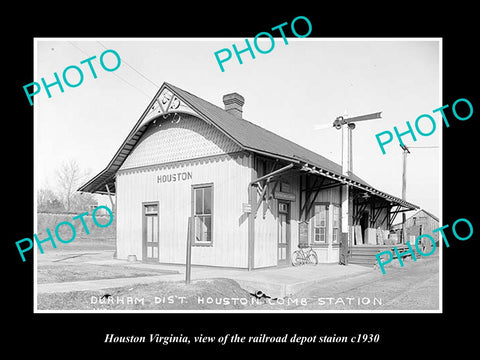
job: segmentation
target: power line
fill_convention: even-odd
[[[137,87],[121,77],[117,74],[114,72],[110,73],[114,75],[118,78],[134,88],[142,93],[147,97],[150,99],[151,97],[152,96],[148,94],[143,91]],[[90,54],[88,54],[80,48],[70,41],[68,41],[69,43],[84,54],[88,56],[90,56]],[[94,60],[98,62],[96,58]]]
[[[141,76],[146,80],[150,82],[152,84],[158,88],[161,87],[155,83],[141,73],[128,63],[124,60],[122,58],[122,62],[124,63]],[[103,45],[100,41],[97,41],[101,46],[107,50],[109,50],[108,48]]]

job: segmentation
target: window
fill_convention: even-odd
[[[313,243],[327,243],[327,229],[328,207],[326,204],[314,204],[313,227]]]
[[[145,205],[145,214],[148,215],[153,215],[158,214],[158,205],[156,204],[148,204],[150,205]]]
[[[339,241],[340,231],[339,232],[340,222],[340,206],[337,205],[333,205],[333,212],[332,231],[332,243],[336,245]]]
[[[212,241],[212,221],[213,189],[213,185],[208,185],[206,186],[194,186],[193,189],[194,204],[193,205],[195,233],[194,244],[199,245],[211,245]]]

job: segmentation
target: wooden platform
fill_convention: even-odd
[[[394,255],[394,259],[396,255],[393,249],[395,246],[399,252],[402,253],[408,250],[407,245],[403,244],[396,244],[394,245],[359,245],[353,246],[349,248],[350,252],[349,263],[354,264],[369,266],[374,266],[377,262],[375,255],[379,252],[390,250]],[[416,258],[421,257],[414,249]]]

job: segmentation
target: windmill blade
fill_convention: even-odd
[[[377,113],[373,113],[365,115],[357,116],[345,119],[349,123],[353,122],[364,121],[368,120],[381,118],[381,113],[383,112],[375,112]]]
[[[314,130],[321,130],[329,128],[333,128],[333,127],[332,123],[330,123],[328,124],[315,125],[314,127]]]

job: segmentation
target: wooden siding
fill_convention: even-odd
[[[414,244],[415,239],[421,234],[430,234],[438,243],[439,237],[439,232],[434,232],[432,231],[440,227],[439,221],[435,219],[429,214],[422,210],[420,210],[412,215],[406,219],[405,225],[407,240]],[[398,223],[391,227],[395,230],[402,230],[402,223]],[[395,220],[401,220],[401,214],[399,214]]]
[[[264,218],[262,206],[258,211],[255,221],[255,232],[254,255],[254,268],[259,268],[273,266],[277,266],[277,228],[276,201],[272,201],[272,209],[267,210]]]
[[[254,228],[254,248],[253,255],[254,259],[252,267],[257,268],[277,266],[277,213],[276,209],[277,205],[275,200],[271,197],[270,201],[270,205],[268,208],[266,201],[262,202],[256,214]],[[258,178],[272,171],[273,169],[273,161],[266,161],[258,156],[254,164]],[[257,190],[254,205],[260,200],[260,190]],[[275,182],[271,182],[268,187],[273,187]]]
[[[264,208],[265,204],[262,204],[258,210],[257,216],[255,220],[255,235],[254,258],[254,267],[257,268],[277,266],[277,252],[278,230],[278,204],[279,200],[272,198],[270,207],[266,208],[264,217]],[[296,197],[296,201],[284,201],[290,204],[290,259],[293,252],[298,249],[298,216],[299,212],[298,205],[299,194],[298,175],[294,174],[284,175],[271,182],[269,186],[271,187],[275,186],[275,182],[285,182],[291,185],[291,191]],[[277,190],[279,189],[279,185],[277,185]]]
[[[247,268],[247,237],[248,225],[247,218],[242,211],[242,203],[248,203],[247,186],[250,180],[249,157],[243,154],[233,156],[227,155],[166,166],[146,168],[119,172],[117,176],[117,214],[118,258],[125,259],[130,255],[136,255],[138,260],[142,260],[142,202],[159,201],[159,227],[160,231],[159,250],[159,263],[185,264],[187,235],[187,220],[192,212],[192,185],[210,183],[214,184],[214,204],[212,246],[194,246],[192,250],[192,264],[237,267]],[[157,177],[173,173],[191,173],[191,177],[181,181],[157,182]]]

